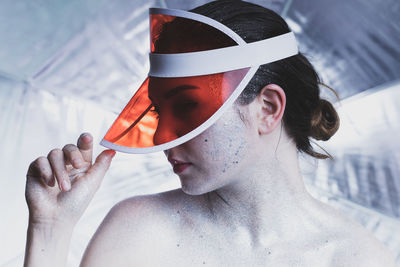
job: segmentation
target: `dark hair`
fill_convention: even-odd
[[[310,143],[309,137],[319,140],[328,140],[339,129],[339,117],[331,103],[326,100],[320,98],[319,93],[320,78],[311,64],[303,54],[300,53],[294,56],[260,66],[256,73],[236,102],[242,105],[250,104],[256,97],[264,86],[273,83],[281,86],[286,94],[286,105],[283,117],[283,124],[289,136],[294,139],[298,150],[317,158],[332,158],[329,154],[325,155],[314,151]],[[236,0],[217,0],[195,8],[189,11],[209,17],[227,26],[249,43],[261,40],[290,32],[288,25],[278,14],[271,10],[255,4]],[[220,42],[224,37],[226,46],[234,45],[231,39],[214,31],[210,39],[210,29],[199,29],[198,23],[194,22],[191,26],[186,23],[186,29],[182,29],[181,34],[190,34],[195,26],[197,40],[189,46],[184,45],[180,47],[192,47],[196,45],[202,49],[210,49],[212,40]],[[177,19],[170,25],[166,25],[161,35],[168,36],[168,27],[173,27],[177,24],[184,25]],[[165,40],[160,36],[159,43],[163,43],[163,51],[165,48]]]

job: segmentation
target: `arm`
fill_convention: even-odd
[[[29,267],[65,266],[67,258],[71,236],[74,227],[85,210],[99,187],[115,153],[110,150],[103,151],[92,165],[92,137],[88,134],[82,134],[78,140],[78,145],[67,145],[61,150],[56,148],[50,152],[47,157],[41,157],[32,162],[29,167],[27,175],[25,195],[29,211],[29,221],[24,266]]]
[[[57,226],[41,224],[35,224],[29,223],[27,235],[27,239],[25,255],[25,267],[38,266],[46,267],[61,266],[65,266],[67,259],[72,232],[72,228],[67,226]]]
[[[118,266],[122,266],[121,259],[127,260],[127,258],[122,256],[123,252],[122,248],[118,246],[118,242],[121,244],[125,242],[121,239],[124,237],[120,233],[124,227],[123,225],[118,225],[121,219],[119,215],[119,208],[118,204],[112,208],[102,222],[91,239],[87,247],[80,263],[80,267],[89,267]]]
[[[136,241],[140,235],[140,231],[144,230],[143,226],[134,214],[140,214],[140,210],[135,203],[135,197],[133,201],[127,200],[121,201],[112,208],[106,216],[90,241],[86,249],[81,262],[80,267],[104,267],[113,266],[117,267],[126,266],[134,266],[138,259],[137,255],[140,249],[135,246]]]
[[[161,215],[163,211],[160,206],[158,197],[155,195],[147,195],[143,196],[137,196],[121,201],[112,208],[103,221],[90,241],[82,259],[80,267],[107,267],[111,266],[115,267],[134,266],[167,266],[159,261],[160,254],[168,251],[167,246],[162,245],[168,238],[168,228],[165,223],[165,217]]]

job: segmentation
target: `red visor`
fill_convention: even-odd
[[[227,72],[200,76],[167,78],[161,77],[148,77],[126,106],[103,139],[118,146],[130,148],[147,148],[162,145],[175,140],[191,132],[200,126],[212,116],[228,99],[247,73],[249,68]],[[185,18],[158,14],[150,14],[151,53],[168,54],[194,52],[226,47],[237,44],[229,36],[209,25]],[[205,37],[211,42],[203,42]]]
[[[142,148],[165,144],[185,135],[197,128],[213,115],[231,95],[247,72],[247,69],[243,70],[238,70],[225,73],[200,76],[179,78],[165,78],[151,77],[147,78],[117,119],[104,138],[106,140],[120,146]]]
[[[254,74],[258,67],[249,64],[239,67],[226,68],[227,62],[231,65],[236,65],[236,53],[232,50],[246,43],[235,33],[225,26],[207,17],[186,11],[163,9],[150,9],[150,33],[151,45],[150,62],[151,67],[149,75],[126,106],[107,133],[101,144],[112,149],[130,153],[145,153],[165,150],[187,141],[201,133],[214,123],[222,114],[224,110],[236,100]],[[211,53],[220,54],[224,57],[217,58]],[[203,53],[208,53],[207,57],[202,57]],[[242,61],[246,61],[248,57],[244,56]],[[223,51],[231,53],[225,55]]]

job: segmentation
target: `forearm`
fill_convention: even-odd
[[[65,266],[66,265],[70,242],[73,228],[64,226],[47,224],[35,224],[30,222],[28,227],[24,266],[27,267],[34,267],[38,266],[43,267]]]

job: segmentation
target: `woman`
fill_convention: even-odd
[[[306,58],[299,53],[261,66],[238,98],[230,105],[224,104],[232,98],[223,96],[222,84],[236,88],[246,74],[229,73],[223,77],[216,75],[209,79],[153,78],[143,84],[151,103],[132,125],[148,114],[152,114],[158,118],[145,122],[157,122],[154,134],[151,138],[138,138],[130,126],[106,140],[112,148],[122,138],[127,142],[134,139],[144,147],[166,146],[164,152],[180,179],[183,188],[158,194],[132,197],[117,204],[108,214],[90,242],[82,260],[81,266],[342,266],[394,266],[393,258],[383,245],[359,225],[332,208],[312,198],[305,189],[299,169],[298,153],[303,152],[318,158],[330,157],[313,151],[309,138],[328,140],[338,129],[339,119],[332,105],[319,97],[318,76]],[[66,145],[62,150],[54,149],[47,156],[36,159],[30,166],[27,176],[26,198],[30,210],[25,266],[64,266],[72,231],[100,184],[116,151],[103,150],[92,165],[92,137],[88,134],[81,134],[76,145]],[[291,32],[283,19],[272,11],[253,4],[240,1],[224,0],[209,3],[193,10],[227,26],[249,43],[285,34]],[[194,45],[196,50],[214,49],[213,39],[224,47],[232,45],[231,40],[208,29],[204,35],[191,33],[198,23],[189,26],[178,19],[167,23],[158,34],[152,52],[162,49],[164,53],[191,52]],[[224,111],[217,120],[193,137],[174,146],[168,145],[204,125],[223,106]],[[188,36],[188,42],[171,42],[164,40],[165,36]],[[206,82],[209,89],[209,95],[197,95],[196,102],[192,100]],[[214,107],[218,100],[210,101],[212,95],[223,102]],[[222,83],[215,84],[217,79],[223,79]],[[174,100],[177,96],[186,100]]]

